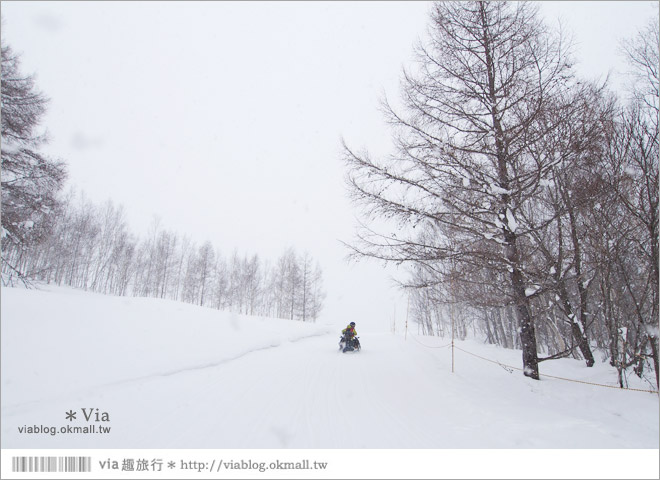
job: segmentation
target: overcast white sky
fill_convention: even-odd
[[[45,151],[68,162],[71,184],[98,203],[110,199],[125,206],[133,231],[143,233],[156,214],[164,228],[187,234],[200,243],[208,239],[228,254],[234,249],[274,260],[288,245],[309,253],[321,262],[328,296],[323,318],[339,326],[353,320],[368,330],[389,330],[395,310],[399,329],[405,318],[405,301],[391,286],[387,276],[394,271],[372,263],[345,265],[346,250],[338,240],[350,241],[355,228],[354,212],[346,197],[340,143],[342,135],[350,145],[378,154],[388,150],[389,132],[377,107],[383,93],[396,100],[401,68],[410,61],[413,43],[426,32],[429,2],[2,2],[2,39],[22,55],[23,73],[36,73],[37,87],[52,99],[44,123],[52,140]],[[542,2],[541,10],[552,23],[560,17],[574,37],[580,72],[593,78],[623,70],[618,41],[632,36],[658,12],[658,2],[561,2]]]

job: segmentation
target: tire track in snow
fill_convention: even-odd
[[[399,444],[402,436],[408,439],[406,445],[411,448],[425,448],[432,443],[430,437],[415,423],[418,417],[409,414],[410,409],[415,410],[415,405],[403,404],[402,398],[409,399],[409,389],[415,388],[410,373],[415,371],[417,367],[405,353],[401,345],[394,346],[401,354],[396,356],[406,365],[398,364],[399,368],[387,372],[388,378],[382,371],[372,368],[365,368],[361,370],[363,381],[362,394],[372,407],[374,416],[381,419],[380,425],[385,427],[380,436],[383,447],[391,447]],[[383,389],[383,385],[391,384],[393,389]]]
[[[263,436],[264,425],[268,424],[269,419],[276,418],[278,410],[283,410],[282,405],[278,405],[295,384],[295,377],[291,375],[280,375],[268,369],[274,366],[277,371],[282,364],[279,358],[277,362],[263,362],[265,369],[254,369],[254,374],[247,378],[234,379],[230,370],[223,369],[219,375],[208,373],[209,381],[203,382],[203,386],[193,392],[194,397],[201,399],[201,403],[209,403],[208,408],[194,408],[199,414],[186,412],[187,423],[178,432],[179,439],[174,447],[188,443],[184,440],[188,438],[194,443],[199,435],[200,424],[208,433],[233,431],[231,445],[222,445],[231,448],[253,448],[252,439]],[[257,358],[269,351],[276,352],[272,347],[255,349],[213,366],[222,367],[231,367],[231,363],[237,361],[257,361]],[[284,355],[287,350],[295,350],[306,341],[327,335],[327,332],[299,338],[277,345],[282,348],[277,354]],[[271,436],[275,437],[284,449],[289,442],[286,424],[271,426]],[[164,411],[161,416],[163,420],[160,425],[167,427],[167,419],[176,418],[189,405],[185,403]],[[261,398],[262,403],[259,414],[255,416],[253,411],[248,416],[242,407],[247,400],[255,397]],[[204,398],[216,398],[221,409],[213,408],[213,403]],[[287,366],[286,371],[292,372],[291,366]],[[204,369],[199,368],[197,373],[203,373]],[[246,353],[260,354],[255,357]],[[208,411],[213,412],[210,419]],[[228,402],[227,397],[234,400]]]
[[[73,390],[61,395],[7,405],[3,405],[2,410],[4,414],[9,415],[25,412],[25,408],[58,402],[74,397],[95,395],[98,390],[125,385],[133,383],[140,383],[155,380],[161,377],[167,377],[202,370],[215,368],[241,359],[251,354],[277,348],[287,343],[295,343],[317,337],[326,335],[326,333],[318,333],[292,339],[288,339],[284,342],[274,343],[266,346],[254,348],[226,358],[211,362],[189,366],[167,371],[155,372],[143,375],[95,385],[78,390]]]

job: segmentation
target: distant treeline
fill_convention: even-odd
[[[319,316],[323,304],[322,273],[320,267],[307,253],[299,254],[292,248],[286,249],[273,265],[256,254],[242,255],[235,251],[226,256],[208,241],[198,245],[188,237],[162,228],[155,220],[145,238],[138,238],[129,231],[123,207],[116,207],[110,200],[100,206],[71,194],[51,214],[51,233],[35,245],[7,248],[6,257],[12,268],[22,272],[22,278],[69,286],[108,294],[166,298],[245,314],[313,321]],[[12,273],[6,268],[5,279]]]

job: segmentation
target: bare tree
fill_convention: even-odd
[[[227,292],[229,277],[226,261],[220,251],[221,250],[216,249],[215,260],[213,290],[213,301],[214,307],[220,310],[226,307],[225,306],[227,301]]]
[[[534,207],[527,215],[536,215],[538,211],[547,211],[546,216],[551,219],[544,227],[530,231],[530,242],[538,253],[536,258],[527,269],[528,276],[540,286],[539,297],[543,297],[543,305],[553,305],[570,331],[569,345],[565,350],[548,358],[553,358],[574,353],[574,347],[578,348],[590,368],[595,362],[588,337],[588,330],[593,321],[590,298],[591,290],[590,285],[597,272],[597,267],[589,250],[587,240],[594,211],[601,202],[606,202],[611,193],[603,181],[607,135],[612,126],[612,117],[616,111],[616,102],[606,94],[605,87],[585,83],[570,89],[560,100],[573,106],[570,110],[565,108],[548,108],[548,115],[553,116],[557,110],[562,113],[561,122],[558,127],[549,132],[531,153],[535,158],[554,157],[557,161],[549,176],[541,183]],[[554,333],[562,333],[556,327]]]
[[[396,233],[383,233],[367,227],[359,235],[353,253],[400,263],[411,262],[440,274],[442,261],[451,260],[460,272],[483,269],[498,271],[507,279],[503,300],[514,309],[520,331],[525,375],[538,379],[538,357],[533,315],[530,298],[538,289],[525,274],[529,253],[528,236],[549,218],[536,218],[534,224],[525,224],[525,212],[531,208],[530,201],[555,164],[552,157],[534,158],[528,151],[561,123],[561,114],[552,123],[545,113],[551,99],[563,91],[571,77],[571,65],[561,38],[551,35],[539,19],[536,6],[526,2],[440,2],[434,5],[428,43],[418,48],[418,62],[415,72],[405,72],[403,85],[404,115],[385,103],[386,114],[395,128],[396,154],[379,162],[345,147],[345,158],[350,169],[349,184],[355,203],[369,208],[368,222],[379,216],[394,223]]]
[[[15,263],[21,250],[44,240],[50,231],[52,215],[57,205],[56,196],[62,186],[66,176],[66,171],[63,163],[48,158],[37,151],[46,141],[46,136],[37,134],[37,128],[46,110],[47,99],[35,89],[33,76],[25,76],[21,73],[18,56],[13,53],[9,46],[1,45],[1,90],[2,104],[1,127],[2,146],[1,154],[2,224],[2,271],[9,277],[16,275],[24,279],[23,274]],[[13,261],[9,259],[10,255],[14,257]]]
[[[248,260],[247,256],[244,260],[243,265],[244,280],[243,284],[246,291],[246,313],[254,316],[257,312],[257,308],[262,291],[260,270],[261,268],[261,264],[258,255],[254,254]]]
[[[647,26],[633,39],[623,43],[625,55],[631,68],[630,101],[617,118],[609,137],[607,183],[614,194],[612,201],[601,220],[615,226],[608,233],[610,244],[601,246],[601,250],[607,250],[608,280],[620,288],[614,292],[603,289],[607,307],[612,362],[619,371],[620,381],[623,385],[622,371],[634,364],[636,373],[641,376],[646,358],[651,357],[655,374],[656,385],[660,385],[658,340],[659,264],[658,194],[660,189],[658,166],[660,156],[658,123],[660,112],[659,42],[660,32],[657,19],[652,19]]]
[[[196,267],[198,271],[199,279],[199,305],[205,305],[205,297],[212,279],[213,268],[211,267],[215,264],[214,254],[214,250],[211,243],[207,240],[200,248],[198,256],[198,263]]]
[[[180,245],[178,253],[176,257],[176,267],[174,290],[172,298],[176,301],[181,299],[186,270],[185,270],[187,258],[193,248],[193,243],[189,237],[184,236]]]
[[[300,264],[299,268],[300,274],[300,290],[299,297],[300,308],[299,315],[302,321],[315,321],[322,307],[324,296],[322,289],[322,272],[319,264],[314,265],[311,255],[306,251],[300,259]]]

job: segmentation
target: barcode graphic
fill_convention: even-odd
[[[23,456],[21,457],[12,457],[12,472],[91,472],[91,457],[31,457]]]

